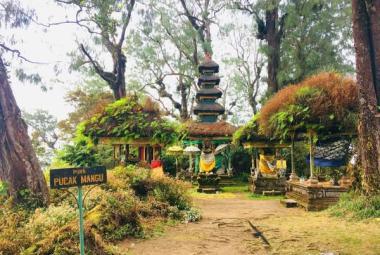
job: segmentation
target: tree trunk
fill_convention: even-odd
[[[365,193],[370,194],[375,194],[380,192],[380,117],[377,109],[376,88],[379,89],[380,79],[380,47],[379,43],[380,33],[380,0],[367,1],[361,0],[352,0],[353,18],[353,31],[356,55],[357,80],[359,92],[359,123],[358,134],[360,150],[359,156],[363,173],[363,188]]]
[[[20,110],[17,105],[9,83],[5,66],[0,56],[0,146],[0,180],[6,182],[9,186],[9,194],[17,199],[19,197],[18,191],[24,189],[28,189],[36,196],[41,199],[42,204],[48,204],[48,191],[46,183],[35,153],[33,150],[31,142],[27,132],[27,126],[21,117]]]
[[[270,94],[276,93],[278,90],[277,73],[278,73],[280,58],[279,54],[280,52],[280,42],[277,29],[276,24],[278,20],[278,8],[273,8],[275,9],[266,12],[266,23],[267,33],[266,38],[269,50],[268,57],[268,62],[267,66],[268,70],[268,90]]]
[[[180,90],[181,102],[180,117],[182,121],[185,121],[190,117],[188,111],[188,107],[187,102],[188,104],[187,88],[184,83],[181,77],[180,76],[179,83]]]

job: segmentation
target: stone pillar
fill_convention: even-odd
[[[293,133],[291,140],[292,138],[291,143],[291,170],[290,181],[294,182],[299,181],[299,177],[297,175],[295,170],[294,153],[294,139],[295,135]]]

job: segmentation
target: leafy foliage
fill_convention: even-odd
[[[261,110],[259,122],[260,126],[260,132],[268,136],[273,136],[284,139],[294,132],[305,132],[311,129],[320,134],[328,134],[336,132],[355,132],[356,128],[357,100],[357,89],[355,83],[352,79],[344,77],[336,73],[322,73],[311,77],[298,84],[288,86],[280,91],[275,95],[265,104]]]
[[[350,218],[354,220],[361,220],[371,218],[380,218],[380,195],[374,196],[366,196],[353,192],[349,192],[351,193],[342,194],[338,203],[334,206],[329,209],[329,213],[334,216],[339,217]]]
[[[66,145],[63,151],[60,156],[60,160],[61,159],[66,162],[73,166],[80,167],[89,167],[93,166],[98,165],[100,160],[93,145],[88,143],[84,140],[80,140],[82,141],[77,142],[73,145]]]
[[[118,167],[108,172],[108,182],[91,190],[85,201],[85,221],[86,249],[89,254],[125,254],[114,245],[118,241],[129,237],[142,238],[152,234],[154,224],[168,220],[195,221],[201,219],[198,211],[193,209],[187,190],[191,187],[180,181],[165,177],[158,179],[150,179],[149,170],[130,166],[126,167]],[[0,217],[8,220],[0,226],[0,254],[40,254],[44,255],[51,254],[79,254],[77,212],[75,200],[66,192],[61,191],[57,193],[51,190],[52,204],[48,207],[30,211],[22,208],[13,208],[10,200],[0,204]],[[137,196],[136,186],[141,187],[148,191],[142,196]]]
[[[239,144],[241,142],[248,141],[254,139],[260,139],[259,134],[259,127],[258,122],[260,115],[256,114],[243,126],[242,126],[234,133],[233,137],[233,141],[235,144]]]
[[[23,112],[23,118],[31,129],[31,138],[33,147],[39,159],[41,166],[45,167],[49,165],[54,153],[58,139],[59,139],[57,127],[57,119],[48,112],[44,110],[39,109],[31,113]]]
[[[178,125],[163,118],[161,115],[158,105],[149,98],[139,98],[136,96],[128,96],[105,107],[102,112],[84,123],[84,130],[77,130],[81,133],[97,142],[100,137],[116,137],[125,139],[126,141],[141,138],[149,138],[154,142],[166,144],[169,144],[179,139]]]
[[[241,146],[240,146],[236,148],[231,152],[231,163],[233,170],[235,174],[250,173],[251,166],[252,162],[251,161],[251,157],[247,151]]]
[[[71,105],[75,110],[68,114],[68,118],[59,122],[58,126],[62,134],[63,139],[71,139],[75,133],[76,127],[83,121],[89,119],[103,110],[105,106],[114,101],[112,93],[106,92],[106,85],[104,81],[95,78],[91,78],[86,80],[81,86],[73,90],[70,90],[65,96],[65,101]]]
[[[335,70],[342,73],[353,72],[353,64],[349,58],[345,57],[353,54],[353,43],[351,39],[352,34],[351,19],[351,1],[347,0],[317,0],[315,1],[290,1],[285,4],[283,11],[287,13],[285,24],[285,35],[282,41],[280,53],[281,58],[278,76],[278,81],[281,86],[287,85],[290,82],[297,82],[301,81],[307,77],[313,75],[322,71]]]

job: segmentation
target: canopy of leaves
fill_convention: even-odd
[[[245,125],[240,127],[234,134],[233,137],[233,142],[236,143],[243,142],[251,140],[259,140],[264,139],[263,137],[259,136],[258,132],[259,130],[258,120],[260,115],[258,114],[257,114],[252,117],[252,119],[248,121]]]
[[[128,96],[113,103],[106,106],[102,112],[96,115],[89,120],[84,122],[78,129],[79,132],[90,138],[95,142],[101,137],[111,137],[122,138],[128,141],[130,141],[141,138],[148,138],[153,142],[167,144],[169,144],[175,141],[179,138],[178,125],[175,123],[165,119],[160,112],[159,106],[148,97],[142,98],[132,95],[134,96]]]
[[[351,1],[347,0],[314,0],[312,1],[285,1],[284,12],[286,12],[285,33],[281,46],[281,60],[278,78],[280,85],[286,85],[291,82],[299,82],[311,75],[328,70],[335,70],[342,73],[353,72],[353,67],[352,60],[346,57],[351,55],[353,50],[351,21]]]
[[[348,133],[355,132],[356,128],[358,91],[354,80],[336,73],[320,73],[320,74],[312,76],[300,83],[288,86],[277,93],[265,104],[261,110],[259,122],[259,132],[268,136],[277,137],[283,139],[292,133],[300,133],[312,130],[321,135],[325,134]]]

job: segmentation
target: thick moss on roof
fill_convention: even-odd
[[[270,99],[262,108],[260,112],[259,127],[259,132],[267,136],[283,139],[287,137],[292,133],[304,133],[311,130],[322,136],[350,133],[355,133],[357,126],[358,100],[358,94],[357,87],[353,79],[341,75],[336,73],[322,73],[310,77],[298,84],[288,86],[281,90]]]
[[[188,137],[193,138],[221,137],[232,138],[233,133],[237,130],[237,127],[236,127],[229,123],[224,121],[217,122],[211,123],[207,123],[191,121],[189,121],[183,124],[183,125]]]
[[[256,115],[252,117],[252,119],[247,122],[244,126],[242,126],[234,133],[233,138],[234,143],[242,143],[250,141],[261,141],[265,142],[270,140],[265,137],[266,136],[259,135],[258,131],[259,131],[258,123],[259,115],[260,114],[256,114]]]
[[[148,97],[142,98],[135,96],[127,96],[127,97],[119,100],[106,106],[103,111],[87,121],[83,123],[84,126],[82,131],[84,135],[89,137],[96,142],[101,137],[109,137],[122,138],[126,140],[132,140],[142,138],[150,138],[152,142],[168,144],[176,140],[179,136],[178,129],[178,125],[168,120],[163,117],[157,103]]]

